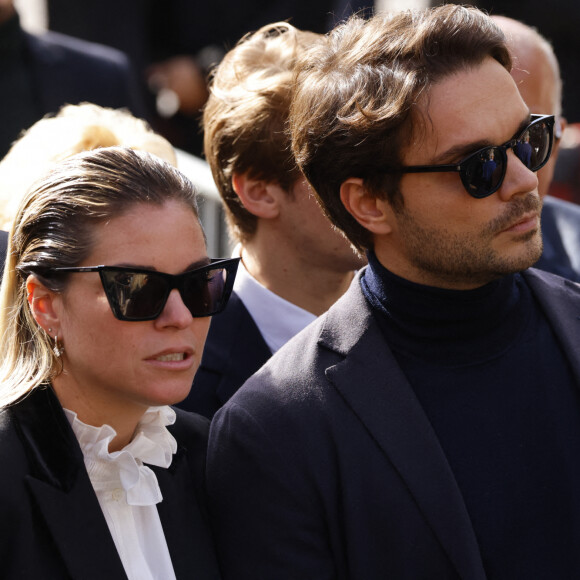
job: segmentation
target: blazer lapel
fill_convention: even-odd
[[[180,446],[168,470],[150,466],[155,471],[164,499],[157,506],[177,578],[196,578],[200,580],[219,580],[218,567],[208,525],[199,509],[200,499],[196,495],[192,475],[193,471],[184,448]]]
[[[265,342],[254,321],[237,294],[232,293],[225,311],[212,319],[209,336],[203,354],[202,366],[222,375],[216,391],[218,396],[223,405],[234,394],[241,385],[271,357],[271,352]]]
[[[330,312],[320,339],[321,343],[344,356],[344,360],[326,370],[327,377],[361,421],[405,481],[446,552],[462,578],[473,580],[485,580],[485,575],[475,534],[461,494],[450,467],[431,426],[411,387],[396,362],[386,343],[360,290],[360,285],[356,281],[345,297]],[[348,333],[343,332],[346,320],[349,326]]]
[[[35,500],[71,577],[89,580],[112,579],[126,579],[123,567],[85,469],[81,450],[58,401],[50,388],[39,387],[12,409],[32,466],[32,474],[26,477],[26,484]]]
[[[560,278],[536,269],[531,269],[524,272],[523,274],[547,316],[547,317],[567,356],[578,385],[580,386],[580,356],[578,355],[580,347],[580,285],[567,279]]]

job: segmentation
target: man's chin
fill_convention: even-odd
[[[521,271],[533,266],[541,257],[543,250],[543,242],[539,230],[527,233],[521,240],[525,245],[525,249],[522,254],[520,259],[518,260],[520,263],[518,268],[513,271]]]

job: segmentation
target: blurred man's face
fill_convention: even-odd
[[[495,21],[502,29],[506,35],[509,49],[512,55],[514,65],[511,72],[522,97],[532,114],[548,114],[557,115],[560,110],[560,96],[557,89],[558,79],[553,65],[545,51],[538,43],[537,39],[518,23],[503,17],[494,17]],[[539,186],[539,192],[542,197],[547,194],[552,181],[558,152],[558,141],[555,140],[550,161],[538,172]],[[563,119],[556,117],[556,123],[566,123]]]
[[[0,23],[5,21],[9,19],[13,15],[15,11],[13,4],[13,0],[0,0]]]

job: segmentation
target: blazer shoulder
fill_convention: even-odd
[[[119,68],[127,71],[131,68],[128,56],[123,52],[115,48],[66,35],[52,31],[47,31],[40,34],[35,34],[24,32],[26,44],[31,52],[44,60],[51,59],[73,58],[94,61],[110,67]]]
[[[135,116],[143,116],[146,110],[137,76],[126,54],[114,48],[90,42],[49,31],[39,35],[24,33],[27,55],[36,80],[40,103],[44,113],[56,113],[64,103],[92,102],[102,106],[115,108],[128,107]]]
[[[5,493],[12,495],[15,490],[13,482],[29,472],[29,464],[26,452],[19,435],[19,429],[14,417],[11,406],[0,410],[0,463],[3,467],[4,475],[1,479],[0,484],[0,488],[3,489],[2,496],[3,500],[7,499]]]
[[[270,399],[270,391],[284,403],[289,397],[311,399],[320,397],[327,384],[326,370],[342,361],[352,353],[378,348],[373,342],[378,335],[373,334],[373,329],[378,333],[371,310],[363,294],[357,277],[346,293],[326,312],[289,341],[256,373],[246,382],[240,392],[247,394],[251,391],[264,393]]]
[[[254,320],[237,294],[232,293],[227,308],[212,319],[200,367],[224,375],[251,374],[270,358],[271,352]]]
[[[537,295],[543,295],[555,291],[559,292],[573,301],[580,298],[580,283],[568,279],[556,274],[535,268],[530,268],[523,272],[524,279],[527,281]]]
[[[176,420],[174,424],[168,427],[169,430],[179,443],[199,439],[206,441],[208,436],[210,421],[205,417],[196,413],[173,407],[176,414]]]

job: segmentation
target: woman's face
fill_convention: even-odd
[[[177,290],[173,289],[160,316],[152,321],[121,321],[114,317],[104,292],[98,273],[71,273],[63,294],[54,294],[53,305],[57,320],[51,336],[57,331],[59,342],[65,347],[62,356],[64,370],[52,383],[63,406],[76,412],[82,421],[96,425],[107,423],[115,426],[116,418],[134,417],[138,419],[148,406],[178,403],[187,396],[200,361],[211,318],[193,318]],[[138,267],[176,274],[204,265],[208,260],[202,230],[192,210],[182,203],[171,201],[162,206],[140,204],[133,207],[125,214],[96,227],[93,251],[80,266],[112,265]]]

